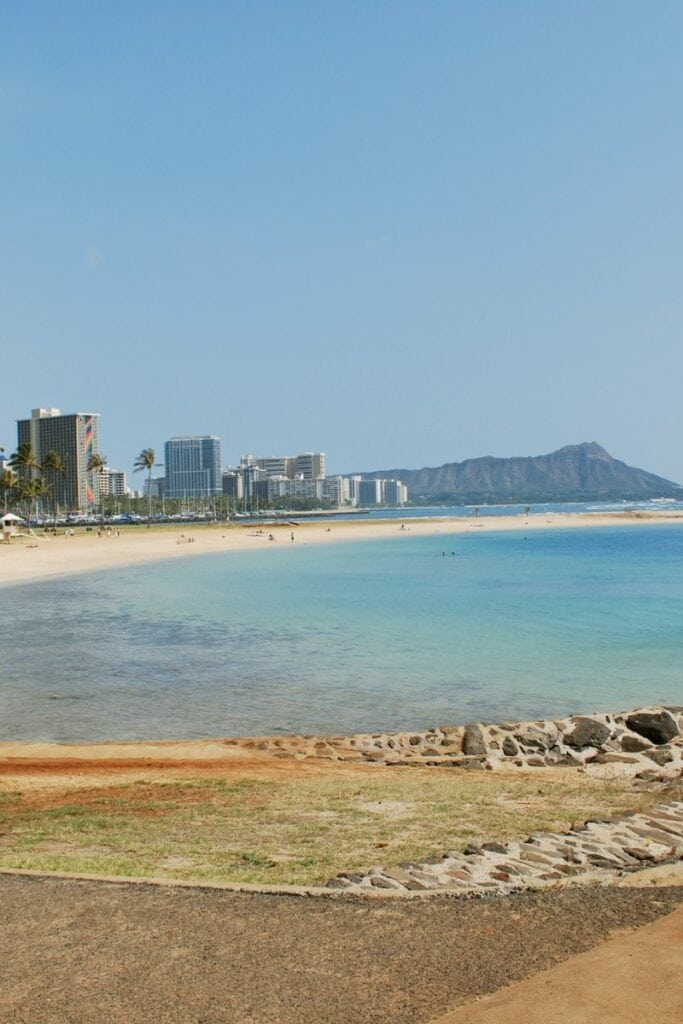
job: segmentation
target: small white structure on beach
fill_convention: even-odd
[[[5,542],[9,542],[11,537],[20,535],[19,524],[23,522],[22,518],[12,513],[8,512],[0,516],[0,526],[2,530],[2,537]]]

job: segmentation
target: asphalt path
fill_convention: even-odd
[[[551,966],[602,941],[613,930],[640,926],[671,912],[681,903],[681,888],[623,889],[584,887],[499,898],[370,901],[235,893],[223,891],[0,875],[0,1024],[221,1024],[422,1024],[454,1007]]]

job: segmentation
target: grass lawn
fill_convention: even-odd
[[[170,772],[126,779],[52,781],[49,787],[25,777],[0,779],[0,867],[221,882],[247,882],[265,884],[321,884],[342,870],[419,859],[457,849],[476,839],[506,839],[544,829],[560,829],[587,817],[643,808],[662,799],[661,792],[639,792],[626,780],[596,781],[567,768],[522,775],[465,772],[451,769],[402,769],[335,766],[315,771],[293,764],[291,772],[271,773],[240,769],[217,777],[200,771]]]

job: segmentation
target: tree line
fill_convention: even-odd
[[[65,513],[69,511],[66,507],[68,462],[54,450],[49,450],[40,462],[30,443],[22,441],[11,455],[6,466],[0,474],[0,490],[3,495],[4,506],[8,510],[15,507],[25,510],[30,520],[32,514],[36,518],[39,503],[51,499],[53,515],[56,519],[60,503]],[[155,452],[151,447],[142,450],[135,460],[134,471],[148,470],[148,514],[151,514],[151,474],[155,463]],[[87,472],[91,474],[94,480],[100,478],[107,468],[107,455],[96,453],[89,457],[86,466]],[[102,495],[99,503],[102,507]]]

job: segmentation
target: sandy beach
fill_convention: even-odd
[[[343,520],[304,522],[295,527],[287,523],[261,526],[235,524],[212,525],[182,524],[147,528],[143,526],[125,527],[99,536],[96,528],[67,537],[61,530],[57,536],[36,531],[35,536],[14,537],[10,543],[0,543],[0,586],[18,584],[202,554],[279,548],[283,545],[297,547],[408,536],[449,536],[479,532],[512,531],[528,532],[547,529],[683,523],[683,514],[663,511],[654,513],[630,512],[607,514],[554,514],[547,516],[496,516],[457,518],[406,519],[403,530],[401,520]]]

